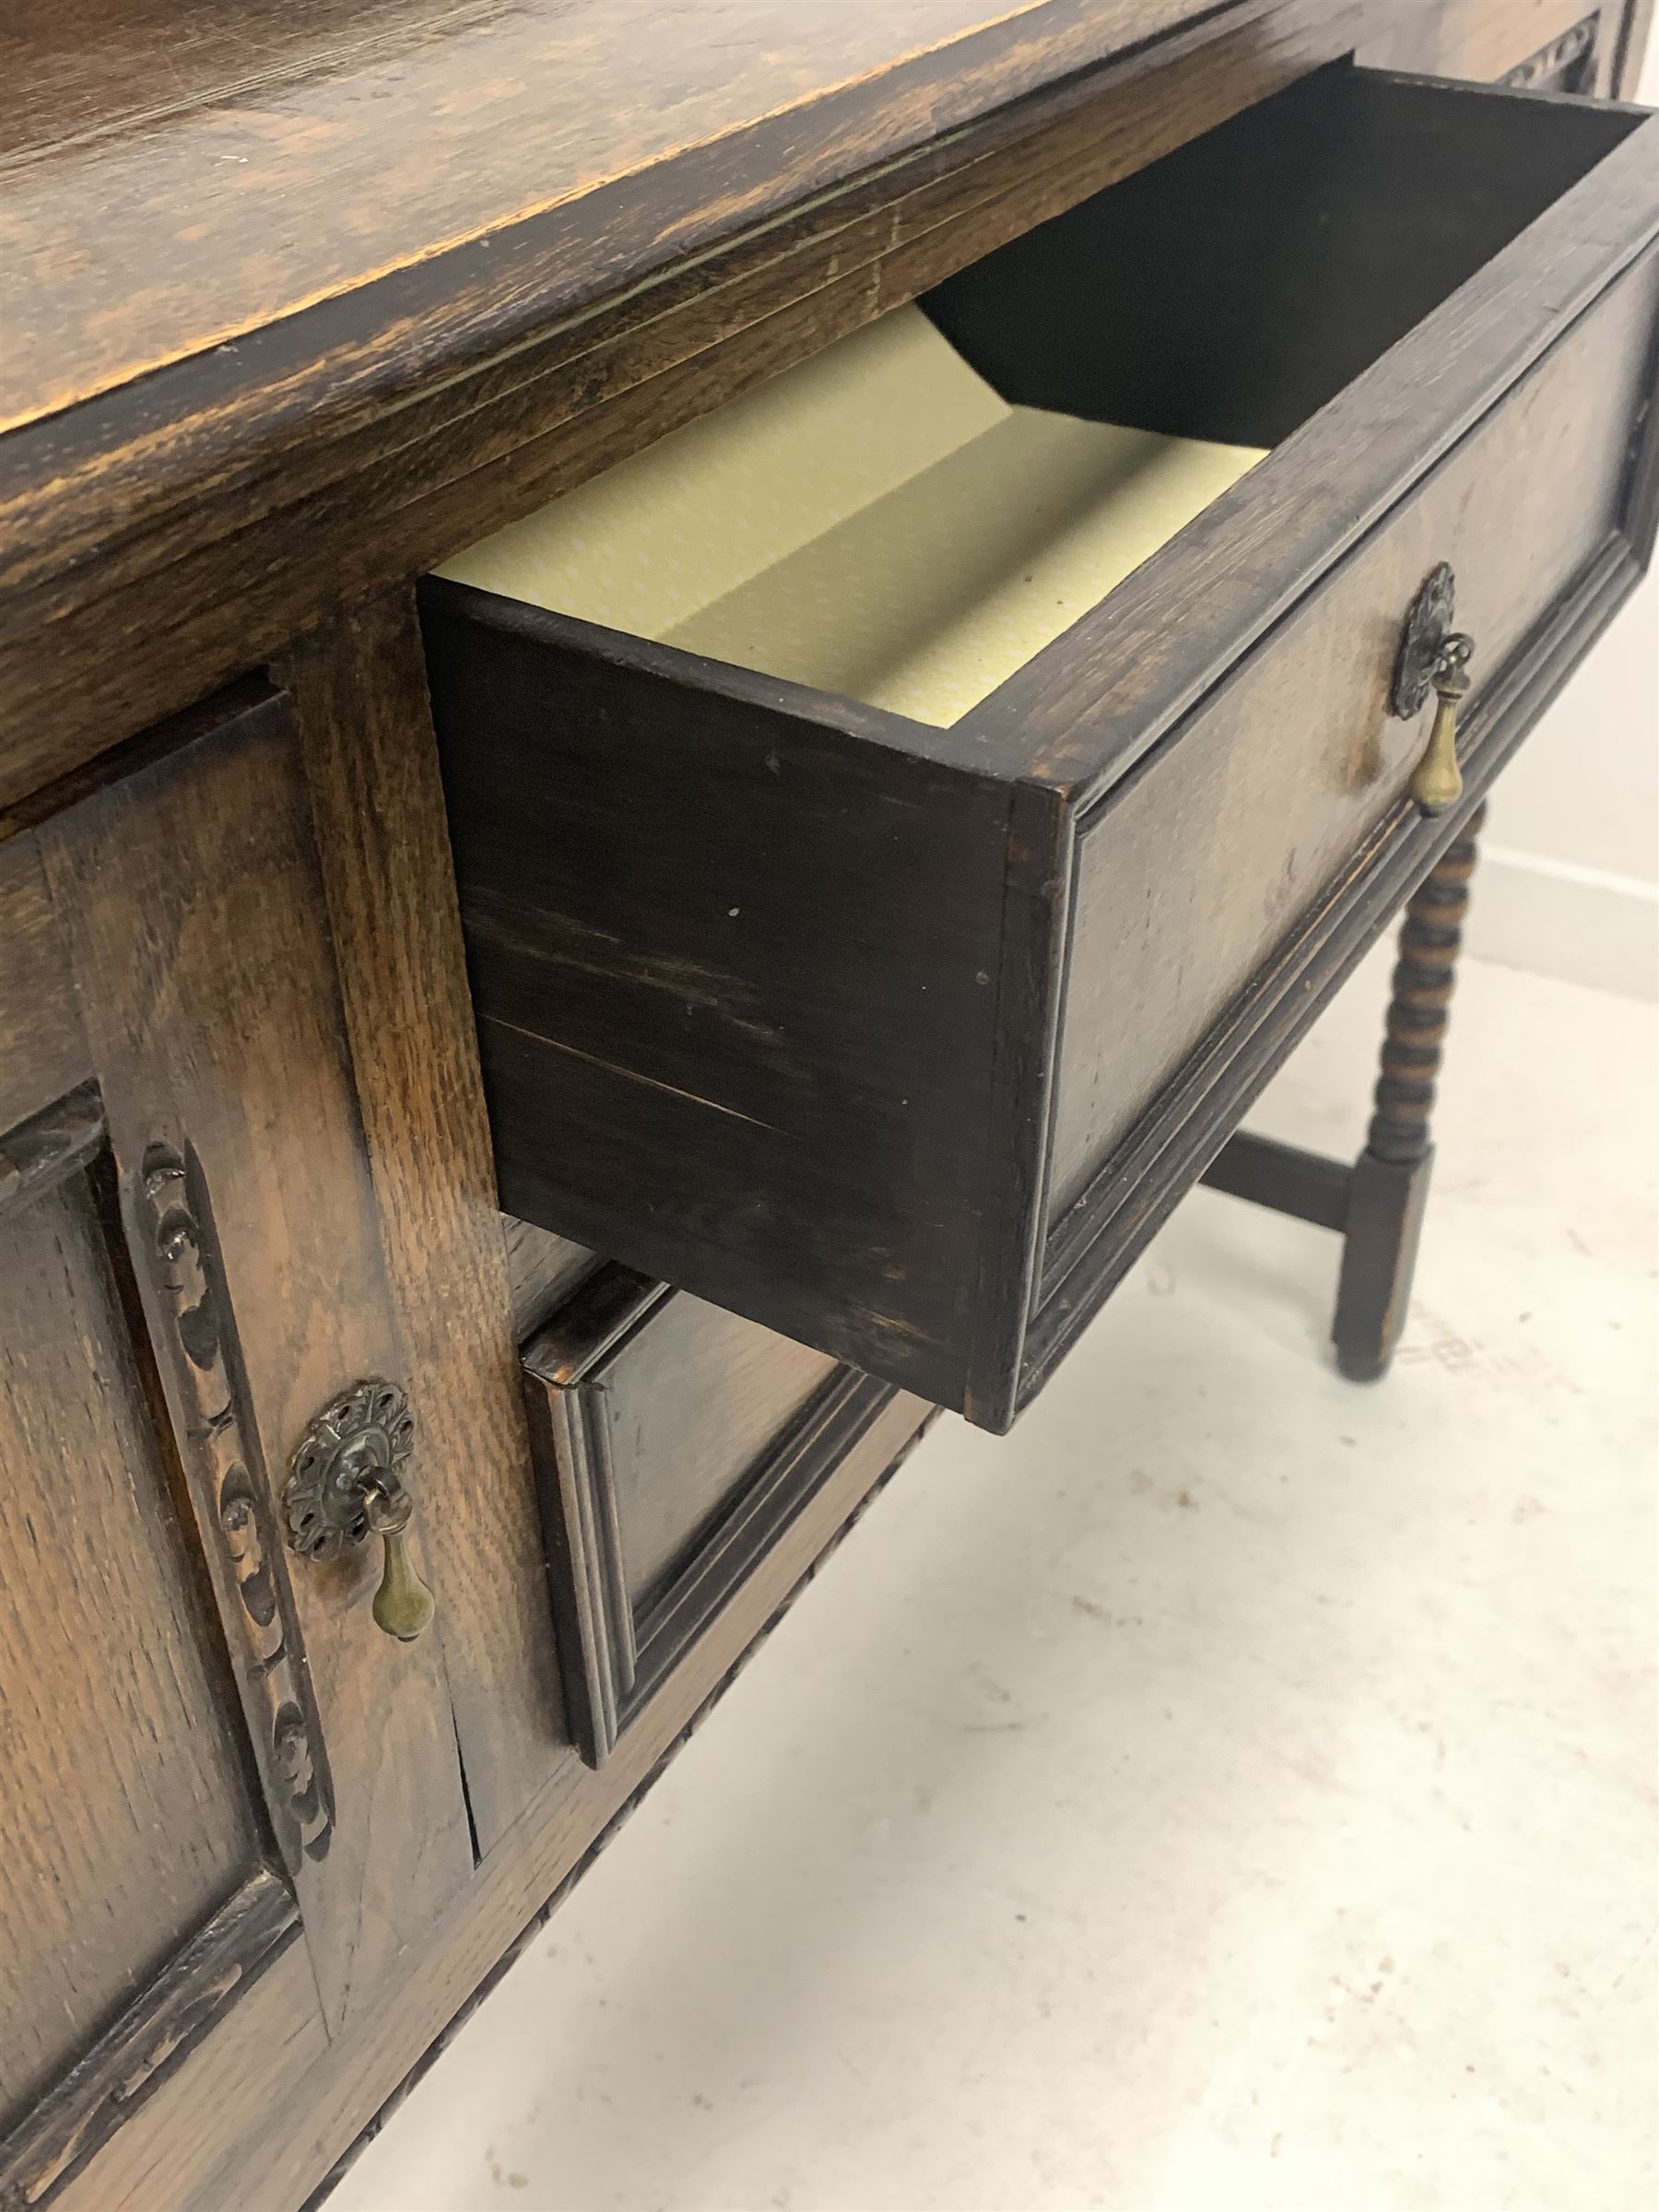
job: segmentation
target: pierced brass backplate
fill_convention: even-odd
[[[1453,629],[1456,581],[1450,564],[1441,561],[1432,570],[1420,587],[1407,613],[1396,656],[1390,698],[1390,712],[1402,721],[1414,719],[1427,702],[1432,687],[1435,663],[1446,638]]]
[[[302,1557],[326,1561],[377,1534],[385,1545],[382,1578],[371,1609],[378,1626],[402,1641],[419,1636],[432,1618],[433,1596],[413,1570],[403,1537],[413,1512],[413,1500],[398,1471],[412,1455],[415,1424],[405,1392],[382,1379],[371,1377],[332,1401],[313,1418],[293,1455],[283,1498],[289,1547]]]

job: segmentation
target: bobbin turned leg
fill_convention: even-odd
[[[1484,806],[1477,810],[1409,901],[1403,923],[1368,1141],[1350,1179],[1334,1335],[1339,1369],[1349,1380],[1373,1381],[1386,1372],[1404,1323],[1432,1165],[1430,1123]]]

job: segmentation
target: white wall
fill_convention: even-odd
[[[1659,998],[1659,573],[1649,576],[1530,736],[1495,791],[1470,912],[1467,947],[1478,956],[1618,992]],[[1651,42],[1638,96],[1645,104],[1659,105],[1659,40]]]

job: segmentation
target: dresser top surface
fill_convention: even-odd
[[[0,31],[8,100],[0,124],[0,431],[33,423],[269,324],[560,211],[623,216],[608,252],[606,224],[580,223],[586,241],[562,276],[570,305],[651,272],[653,240],[672,257],[721,223],[747,223],[947,132],[1039,85],[1166,31],[1200,9],[1200,0],[316,0],[229,7],[217,0],[27,0]]]

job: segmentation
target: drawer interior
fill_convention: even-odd
[[[928,294],[926,308],[957,347],[1013,402],[1188,437],[1271,449],[1335,397],[1608,155],[1642,119],[1640,111],[1337,66],[1315,74],[998,251]]]
[[[947,727],[1051,641],[1261,456],[1253,449],[1127,428],[1007,401],[965,360],[918,306],[899,309],[470,551],[445,570],[448,576],[645,638]]]
[[[1457,88],[1340,67],[1316,74],[1008,246],[470,549],[441,573],[512,599],[947,728],[954,724],[1112,591],[1502,247],[1621,136],[1630,120],[1591,108],[1458,98]]]

